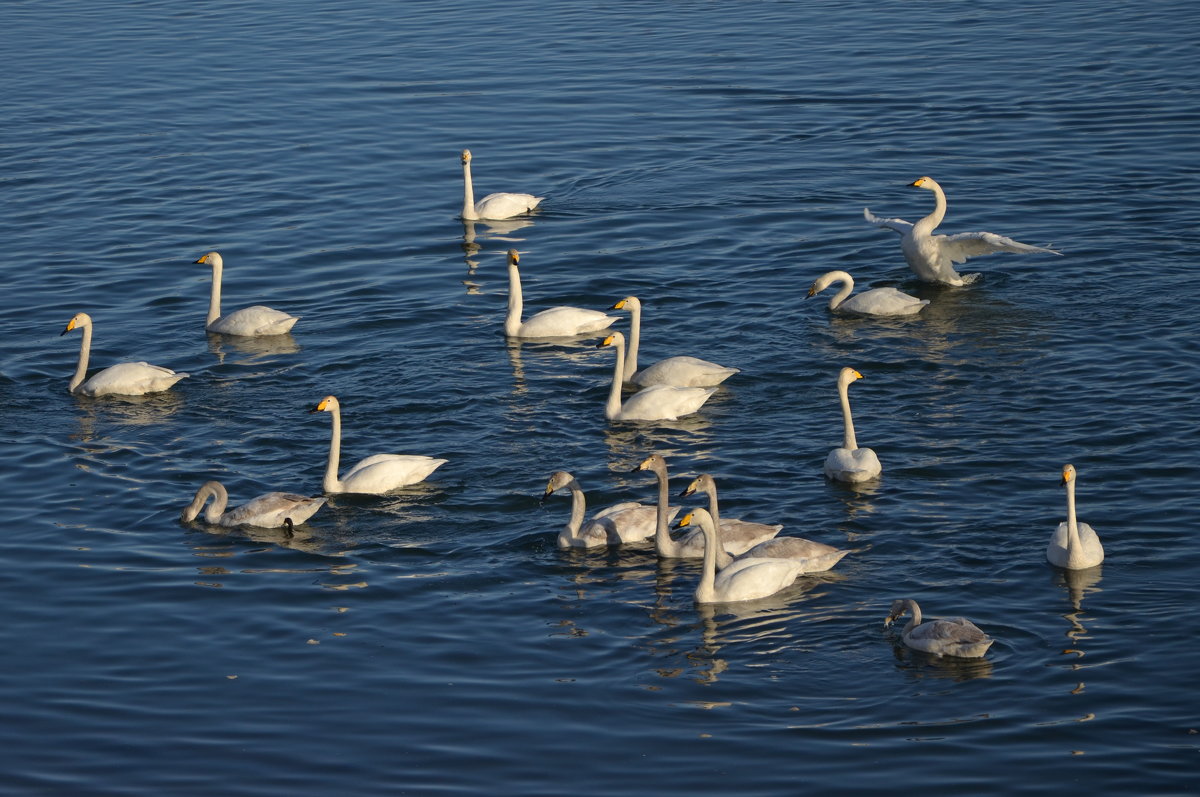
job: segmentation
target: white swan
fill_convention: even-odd
[[[551,476],[541,500],[543,502],[558,489],[568,486],[572,495],[572,510],[570,520],[557,537],[557,546],[564,549],[573,547],[586,548],[637,542],[647,539],[655,533],[658,508],[634,502],[622,502],[598,511],[585,525],[586,504],[584,494],[576,479],[568,472],[556,471]],[[679,510],[678,506],[668,512],[672,519]]]
[[[616,348],[616,357],[612,384],[606,406],[606,417],[610,420],[636,420],[645,421],[672,420],[697,412],[717,388],[681,387],[666,385],[652,385],[641,390],[622,403],[621,390],[625,356],[625,339],[621,332],[613,332],[598,344],[597,348],[611,346]]]
[[[501,192],[489,194],[476,203],[474,198],[470,164],[472,156],[469,150],[464,149],[461,154],[464,182],[464,202],[461,218],[465,220],[503,220],[532,210],[545,198],[522,193],[509,193]]]
[[[600,331],[608,327],[618,319],[598,311],[566,306],[553,307],[539,312],[527,320],[522,321],[523,299],[519,270],[519,254],[515,248],[507,251],[507,263],[509,278],[508,310],[505,322],[505,335],[511,338],[534,338],[565,337]]]
[[[848,272],[835,270],[826,273],[814,281],[808,292],[807,296],[811,298],[836,282],[842,282],[842,287],[832,298],[829,305],[830,311],[866,315],[883,316],[910,315],[918,313],[931,302],[904,293],[893,287],[884,287],[871,289],[850,297],[854,287],[854,280]]]
[[[775,537],[783,528],[782,524],[765,524],[721,517],[719,510],[718,497],[715,481],[710,474],[699,474],[681,494],[681,497],[688,497],[702,491],[707,495],[709,506],[707,512],[720,529],[719,550],[728,555],[718,555],[717,567],[725,567],[732,558],[740,556],[759,544]],[[695,555],[703,555],[703,536],[693,535],[695,539],[684,538],[679,541],[684,546],[699,546],[701,552]]]
[[[71,318],[60,336],[77,328],[82,330],[81,346],[76,371],[68,385],[69,392],[90,396],[113,395],[140,395],[167,390],[178,381],[190,375],[186,373],[178,373],[166,368],[142,362],[121,363],[106,368],[84,381],[89,361],[92,336],[92,319],[88,314],[80,312]]]
[[[906,611],[911,613],[911,619],[902,631],[902,641],[910,648],[940,656],[946,655],[964,658],[975,658],[982,657],[994,641],[970,621],[964,618],[946,618],[922,622],[922,614],[918,605],[913,599],[896,599],[892,604],[890,612],[885,622],[885,628],[894,620],[902,616]]]
[[[259,305],[244,308],[225,315],[221,315],[221,296],[223,265],[223,260],[220,254],[214,251],[206,254],[194,263],[199,264],[209,264],[212,269],[212,280],[209,309],[206,324],[206,330],[213,333],[251,337],[277,335],[287,333],[294,325],[299,318],[268,307]]]
[[[1077,522],[1075,504],[1075,489],[1076,471],[1072,464],[1063,465],[1061,484],[1066,487],[1067,499],[1067,521],[1060,523],[1052,536],[1046,552],[1047,559],[1053,565],[1066,569],[1079,570],[1099,565],[1104,560],[1104,549],[1096,533],[1088,523]]]
[[[614,304],[611,309],[618,310],[628,307],[631,314],[630,334],[623,375],[623,380],[643,387],[658,384],[686,387],[706,387],[718,385],[733,374],[738,373],[740,369],[723,366],[691,356],[674,356],[661,360],[638,372],[638,356],[640,337],[642,304],[636,296],[628,296]]]
[[[924,176],[909,185],[933,191],[936,199],[935,208],[932,213],[914,224],[898,218],[878,218],[864,207],[864,218],[874,225],[891,229],[900,234],[903,253],[912,270],[921,280],[958,286],[974,280],[971,276],[965,279],[955,271],[953,264],[966,262],[969,258],[997,252],[1062,254],[1056,250],[1025,244],[1000,235],[988,232],[970,232],[951,235],[932,235],[933,231],[944,219],[947,207],[946,196],[940,185],[930,177]]]
[[[642,461],[632,472],[649,470],[655,474],[658,484],[658,499],[656,505],[657,512],[654,536],[657,555],[663,558],[698,558],[704,555],[704,542],[703,533],[697,528],[678,539],[671,538],[669,523],[679,511],[679,507],[669,507],[667,466],[664,458],[657,454],[652,454]],[[726,553],[722,558],[727,562],[730,556]]]
[[[338,468],[340,459],[341,429],[340,403],[336,397],[330,395],[321,400],[309,413],[328,412],[332,414],[332,428],[329,455],[322,488],[329,493],[382,494],[401,487],[421,482],[448,460],[416,455],[377,454],[362,459],[344,474],[342,478],[338,479]]]
[[[210,497],[214,499],[204,512],[204,519],[207,523],[227,527],[244,525],[273,528],[306,522],[326,501],[326,497],[309,497],[279,492],[271,492],[257,497],[235,508],[225,511],[228,501],[227,489],[218,481],[210,481],[203,484],[197,491],[193,500],[183,511],[181,517],[184,522],[192,522]]]
[[[760,558],[741,560],[736,559],[718,572],[716,568],[721,546],[721,537],[711,515],[705,509],[697,508],[688,513],[678,524],[681,528],[696,522],[704,535],[705,547],[700,581],[695,592],[695,602],[700,603],[723,603],[753,600],[770,596],[791,585],[803,571],[799,560]]]
[[[868,481],[880,476],[882,468],[875,451],[868,448],[859,448],[857,445],[848,396],[848,386],[853,381],[864,377],[853,368],[845,367],[840,371],[837,385],[844,418],[844,439],[842,447],[832,450],[825,460],[824,469],[825,475],[832,479],[853,483]]]

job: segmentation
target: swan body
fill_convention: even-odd
[[[735,519],[724,518],[720,516],[717,488],[711,474],[700,474],[684,490],[680,497],[688,497],[702,491],[707,495],[709,504],[707,512],[720,532],[716,567],[724,568],[735,558],[744,554],[756,546],[774,538],[783,528],[782,524],[766,524]],[[703,532],[699,528],[677,541],[685,556],[703,556],[705,543]]]
[[[294,325],[298,318],[268,307],[259,305],[244,308],[225,315],[221,315],[221,296],[223,265],[223,260],[220,254],[214,251],[208,253],[194,263],[199,264],[209,264],[212,268],[212,283],[209,308],[206,324],[206,331],[214,333],[250,337],[260,337],[287,333]]]
[[[621,390],[625,356],[625,339],[621,332],[612,332],[597,347],[615,346],[617,353],[612,384],[606,407],[606,417],[611,421],[645,421],[674,420],[698,411],[715,391],[716,387],[681,387],[659,384],[648,386],[621,403]]]
[[[1104,558],[1104,550],[1097,534],[1088,524],[1077,521],[1076,517],[1074,492],[1076,475],[1074,466],[1069,464],[1063,467],[1061,484],[1067,488],[1067,521],[1060,523],[1052,536],[1046,552],[1047,559],[1051,564],[1061,568],[1075,570],[1090,568],[1100,564]]]
[[[802,574],[828,571],[844,558],[850,551],[803,538],[786,536],[767,540],[734,557],[734,561],[759,558],[774,558],[796,560],[800,565]]]
[[[516,249],[509,249],[507,255],[509,283],[508,310],[505,323],[505,335],[512,338],[534,338],[565,337],[601,331],[618,319],[602,312],[588,309],[564,306],[553,307],[538,313],[522,322],[523,300],[519,271],[519,254]]]
[[[838,381],[838,389],[844,417],[844,439],[842,447],[832,450],[825,460],[824,469],[825,475],[832,479],[852,483],[857,483],[871,480],[880,476],[882,468],[875,452],[871,448],[858,448],[851,414],[848,395],[848,387],[851,382],[864,377],[854,369],[846,367],[841,369]]]
[[[970,258],[997,252],[1062,254],[1056,250],[1025,244],[1004,236],[988,232],[970,232],[951,235],[934,235],[933,231],[944,219],[947,207],[946,197],[941,185],[926,175],[908,185],[932,191],[935,195],[935,211],[914,224],[898,218],[878,218],[864,207],[864,217],[870,223],[893,230],[902,236],[901,245],[905,258],[913,272],[924,281],[960,286],[970,282],[955,271],[954,264],[964,263]]]
[[[906,612],[911,612],[911,619],[902,631],[902,640],[907,647],[939,656],[952,656],[964,658],[981,658],[995,641],[970,621],[964,618],[945,618],[923,622],[921,611],[917,603],[911,599],[896,599],[892,604],[890,612],[885,622],[885,627]]]
[[[76,370],[68,385],[68,390],[72,393],[89,396],[118,395],[134,396],[167,390],[177,382],[190,375],[142,362],[119,363],[104,369],[85,380],[90,354],[92,335],[92,318],[87,314],[81,312],[72,317],[60,336],[77,328],[82,330],[81,348]]]
[[[377,454],[362,459],[351,468],[339,479],[338,472],[340,458],[341,426],[340,404],[335,396],[330,395],[321,400],[309,413],[328,412],[332,414],[332,428],[329,454],[322,488],[328,493],[382,494],[396,489],[421,482],[448,460],[416,455]]]
[[[811,298],[833,284],[841,281],[842,287],[832,298],[829,305],[830,311],[860,315],[879,316],[911,315],[919,312],[931,302],[904,293],[893,287],[874,288],[851,296],[855,284],[849,273],[834,269],[815,280],[806,295]]]
[[[279,492],[272,492],[257,497],[235,508],[225,511],[228,501],[227,491],[219,481],[208,481],[198,489],[193,500],[183,511],[181,517],[184,522],[190,522],[195,519],[211,496],[213,500],[204,511],[203,519],[208,523],[225,527],[231,527],[247,525],[268,528],[276,528],[306,521],[327,501],[326,497],[309,497]]]
[[[474,197],[470,164],[472,156],[469,150],[464,149],[461,154],[464,180],[464,202],[461,218],[465,220],[501,220],[532,211],[544,198],[522,193],[509,193],[501,192],[489,194],[476,203]]]
[[[611,309],[618,310],[628,307],[631,315],[630,335],[623,373],[623,380],[643,387],[658,384],[686,387],[705,387],[716,386],[733,374],[738,373],[740,369],[723,366],[691,356],[674,356],[658,361],[642,370],[638,371],[638,353],[639,349],[642,305],[638,297],[630,296],[617,302]]]
[[[634,502],[619,503],[597,512],[585,523],[586,506],[584,494],[576,479],[568,472],[556,471],[551,476],[542,498],[543,503],[555,491],[568,486],[572,495],[572,512],[570,520],[557,537],[557,547],[564,549],[576,547],[585,548],[613,545],[642,541],[655,534],[657,519],[660,513],[672,519],[679,512],[680,507],[658,508]]]
[[[803,570],[799,560],[763,558],[736,560],[717,572],[717,564],[721,543],[720,533],[711,515],[705,509],[697,508],[688,513],[678,524],[682,527],[696,523],[704,536],[705,548],[700,581],[695,592],[695,602],[700,603],[723,603],[753,600],[768,597],[793,584]]]

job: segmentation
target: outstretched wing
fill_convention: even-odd
[[[1025,244],[1004,236],[988,232],[969,232],[945,236],[936,236],[941,239],[940,251],[955,263],[963,263],[970,258],[996,252],[1027,253],[1047,253],[1061,255],[1057,250]]]
[[[871,213],[868,208],[864,208],[863,214],[866,221],[877,226],[890,229],[902,235],[906,235],[911,231],[913,224],[902,219],[898,218],[880,218]]]

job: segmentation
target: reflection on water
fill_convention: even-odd
[[[1086,665],[1080,661],[1086,654],[1081,643],[1090,636],[1081,619],[1083,612],[1082,603],[1084,596],[1103,591],[1097,586],[1101,580],[1103,565],[1098,565],[1094,567],[1080,570],[1070,570],[1054,568],[1052,579],[1056,586],[1065,587],[1072,609],[1063,615],[1070,626],[1063,633],[1071,642],[1061,653],[1075,657],[1067,666],[1072,670],[1082,670]],[[1086,686],[1082,681],[1071,690],[1071,694],[1081,694]]]
[[[495,241],[503,245],[505,250],[511,248],[511,244],[525,240],[524,238],[511,236],[513,232],[533,225],[535,220],[526,217],[512,219],[491,221],[475,221],[463,220],[463,233],[461,245],[467,267],[466,277],[463,281],[468,294],[479,294],[481,285],[473,280],[480,263],[475,257],[482,251],[483,245],[476,238],[480,238],[484,241]],[[482,225],[484,229],[477,230],[476,224]]]
[[[225,364],[226,357],[243,357],[232,361],[240,365],[252,365],[281,354],[293,354],[299,352],[301,348],[290,332],[284,334],[261,337],[231,336],[207,333],[209,352],[216,356],[218,363]]]
[[[185,405],[183,394],[171,390],[139,396],[107,396],[97,398],[75,395],[81,413],[78,417],[79,430],[70,438],[83,442],[91,442],[96,439],[97,425],[102,422],[130,426],[142,426],[163,424]]]
[[[949,679],[958,682],[991,677],[994,666],[992,661],[986,657],[976,658],[961,658],[950,656],[941,656],[914,650],[904,645],[898,633],[893,633],[891,641],[898,669],[915,678],[928,678]]]

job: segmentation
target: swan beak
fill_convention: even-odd
[[[60,337],[66,334],[71,331],[75,328],[75,322],[73,318],[71,321],[69,321],[64,330],[60,333]]]
[[[601,348],[612,344],[613,336],[609,335],[610,336],[605,337],[601,342],[597,344],[596,348]]]
[[[1060,482],[1060,486],[1066,486],[1069,481],[1068,475],[1064,472],[1062,475]]]
[[[196,264],[205,264],[207,261],[207,254],[196,261],[193,262]]]
[[[676,528],[682,528],[690,525],[693,519],[693,513],[689,512],[676,524]]]
[[[816,293],[815,289],[815,285],[809,289],[805,298],[809,298],[813,297]]]
[[[885,628],[890,627],[891,623],[893,622],[894,618],[890,613],[886,619],[885,618],[884,625]]]
[[[327,400],[324,399],[308,411],[310,415],[311,414],[326,410],[327,405]]]
[[[545,501],[553,494],[553,490],[547,488],[539,500],[539,505],[544,505]]]
[[[682,491],[679,495],[680,498],[689,497],[695,493],[694,485],[690,485]]]
[[[626,300],[622,299],[614,304],[610,309],[613,310],[619,310],[624,308],[626,304]]]
[[[864,378],[862,374],[856,370],[853,370],[852,372],[855,379],[862,379]]]

